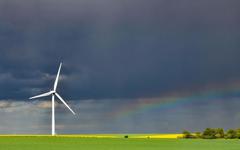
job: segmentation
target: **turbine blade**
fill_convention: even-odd
[[[28,98],[30,99],[34,99],[42,97],[44,97],[48,96],[52,94],[52,91],[45,93],[35,96]]]
[[[68,105],[58,93],[55,93],[55,94],[64,105],[75,115],[75,113]]]
[[[61,62],[60,64],[56,78],[54,84],[54,91],[56,91],[58,83],[60,73],[62,64]]]

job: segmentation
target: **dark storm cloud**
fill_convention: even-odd
[[[212,0],[194,1],[186,0],[182,1],[154,0],[149,1],[141,0],[124,1],[110,0],[84,0],[80,1],[74,0],[48,0],[32,1],[28,0],[16,1],[1,0],[0,5],[0,83],[1,99],[9,98],[20,99],[26,98],[41,91],[48,90],[52,85],[57,68],[60,61],[64,61],[63,73],[64,79],[59,88],[63,94],[74,99],[93,98],[97,99],[108,98],[126,98],[155,96],[168,91],[182,89],[189,89],[194,86],[202,86],[209,83],[222,82],[236,79],[240,76],[239,43],[240,32],[239,31],[240,19],[239,1]]]
[[[73,116],[66,108],[59,104],[56,109],[57,133],[133,133],[180,132],[185,129],[195,131],[199,131],[207,127],[236,128],[239,124],[239,91],[223,93],[225,88],[230,90],[233,82],[239,80],[240,72],[240,61],[238,57],[240,53],[240,33],[239,29],[240,21],[240,0],[234,0],[171,0],[78,0],[0,0],[0,120],[4,120],[0,126],[0,133],[50,133],[51,122],[50,113],[51,101],[27,101],[26,98],[48,90],[52,87],[59,62],[63,61],[62,79],[59,88],[60,92],[70,105],[79,115]],[[121,117],[116,116],[112,117],[108,114],[124,113],[121,108],[128,108],[139,102],[137,98],[152,97],[161,100],[161,95],[169,96],[165,93],[178,93],[174,96],[191,96],[191,88],[201,89],[208,94],[208,85],[220,85],[219,96],[207,98],[201,97],[184,103],[180,102],[172,107],[166,108],[162,106],[147,110],[135,109],[136,113]],[[214,87],[209,89],[214,94]],[[233,88],[238,88],[237,82]]]

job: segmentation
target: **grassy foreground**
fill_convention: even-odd
[[[223,140],[225,139],[217,140],[207,140],[195,139],[191,140],[185,139],[169,139],[135,138],[131,138],[127,139],[121,138],[90,138],[68,137],[63,137],[59,136],[55,137],[45,136],[0,136],[0,150],[154,150],[158,149],[167,150],[239,150],[240,144],[240,140]]]

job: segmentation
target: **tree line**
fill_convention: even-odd
[[[220,128],[207,128],[202,132],[198,132],[192,133],[188,131],[187,130],[183,131],[183,138],[192,139],[222,139],[240,139],[240,128],[238,129],[230,129],[225,132],[224,129]]]

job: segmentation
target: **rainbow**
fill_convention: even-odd
[[[131,101],[117,109],[112,113],[111,112],[111,117],[116,118],[120,118],[136,114],[142,112],[150,111],[153,110],[157,109],[162,110],[168,109],[169,110],[174,110],[177,106],[191,102],[195,101],[212,100],[218,100],[222,98],[231,97],[236,97],[240,95],[240,81],[238,80],[236,81],[230,82],[222,84],[211,84],[201,88],[192,88],[194,89],[188,91],[174,92],[169,93],[164,96],[155,97],[149,98],[139,98]]]

